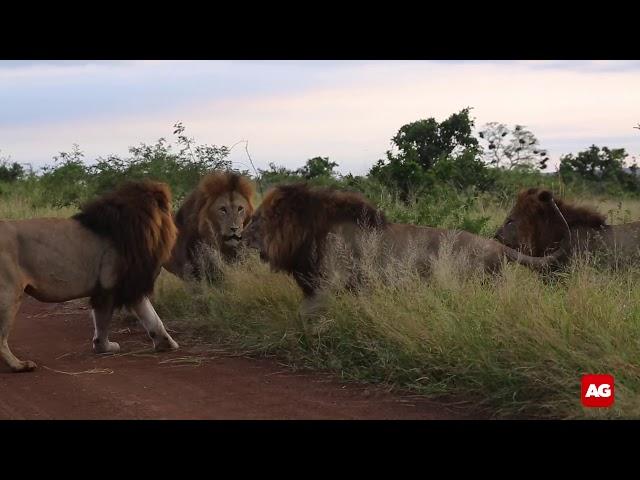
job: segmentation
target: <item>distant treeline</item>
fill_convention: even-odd
[[[411,204],[424,199],[449,197],[468,198],[481,193],[507,199],[523,186],[547,186],[559,191],[579,194],[620,196],[640,194],[640,179],[635,161],[631,164],[626,149],[592,146],[585,151],[563,155],[557,172],[546,172],[549,156],[533,133],[520,124],[510,128],[495,121],[486,125],[475,135],[470,109],[466,108],[441,122],[433,118],[413,122],[401,127],[391,140],[392,146],[383,159],[372,159],[372,168],[364,176],[342,175],[335,171],[339,165],[335,160],[320,156],[309,159],[298,170],[272,164],[267,169],[254,171],[245,169],[241,172],[254,178],[262,191],[275,184],[305,179],[316,184],[329,184],[362,191],[374,200],[389,196],[404,204]],[[223,146],[201,145],[185,135],[185,127],[178,122],[174,127],[175,145],[162,138],[152,145],[142,144],[130,148],[128,157],[113,155],[101,157],[88,165],[81,150],[75,144],[70,152],[62,152],[54,158],[53,164],[35,172],[7,158],[0,158],[0,195],[18,194],[29,198],[34,205],[66,206],[79,204],[91,197],[112,188],[123,180],[151,178],[170,183],[177,201],[183,198],[206,172],[217,169],[235,169],[229,158],[230,148]]]

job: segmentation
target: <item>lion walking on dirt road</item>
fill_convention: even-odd
[[[59,302],[89,297],[95,329],[93,347],[96,353],[117,352],[120,345],[108,340],[108,327],[115,308],[124,306],[130,308],[138,317],[153,341],[156,350],[176,349],[178,345],[170,336],[148,299],[161,268],[168,259],[176,239],[177,231],[171,215],[171,194],[168,185],[150,181],[128,183],[84,206],[78,214],[68,219],[44,218],[0,222],[0,356],[14,372],[30,371],[36,367],[35,362],[19,360],[11,351],[8,344],[9,334],[25,292],[42,302]]]

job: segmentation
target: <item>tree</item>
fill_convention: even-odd
[[[297,172],[289,169],[283,166],[278,166],[273,163],[269,163],[268,170],[258,169],[258,174],[256,179],[261,188],[262,189],[266,189],[273,185],[290,182],[299,181],[300,177]]]
[[[561,159],[560,166],[560,173],[564,175],[574,173],[585,179],[592,180],[602,180],[613,179],[619,172],[623,171],[624,163],[627,154],[624,148],[616,149],[610,149],[606,146],[602,148],[592,145],[589,149],[578,153],[574,156],[573,154],[564,155]]]
[[[471,187],[484,191],[489,189],[494,185],[496,172],[492,169],[487,168],[483,161],[474,151],[468,149],[456,156],[450,156],[440,160],[429,173],[438,184],[446,184],[458,190],[464,190]]]
[[[87,189],[91,176],[88,168],[83,161],[84,153],[80,150],[78,145],[74,143],[71,152],[60,152],[58,156],[54,156],[54,165],[42,167],[42,173],[41,182],[48,196],[49,203],[56,206],[64,206],[77,205],[86,199]]]
[[[451,160],[465,153],[475,155],[479,150],[478,140],[472,135],[473,121],[469,116],[470,108],[466,108],[441,122],[437,121],[432,117],[407,124],[401,127],[391,141],[398,151],[397,155],[391,150],[386,152],[386,160],[381,159],[372,167],[369,174],[385,184],[399,188],[402,197],[406,199],[410,190],[422,187],[428,187],[433,181],[433,176],[427,173],[440,161],[447,159]]]
[[[100,157],[89,169],[91,176],[92,187],[97,194],[111,189],[124,180],[150,178],[170,184],[175,199],[179,201],[193,189],[204,175],[214,170],[228,170],[233,166],[228,158],[229,150],[226,146],[220,146],[201,144],[197,144],[195,140],[184,135],[185,127],[179,122],[174,125],[174,134],[177,138],[177,152],[165,138],[160,138],[153,144],[142,143],[137,146],[129,147],[130,156],[125,159],[113,154],[105,158]]]
[[[296,173],[302,176],[306,179],[312,179],[322,177],[335,177],[334,168],[340,166],[334,162],[330,162],[328,157],[322,157],[318,156],[308,160],[304,166],[296,171]]]
[[[399,152],[397,159],[414,161],[423,168],[428,170],[440,159],[451,154],[458,148],[478,148],[478,140],[472,136],[473,121],[469,117],[470,108],[466,108],[460,112],[452,115],[447,119],[440,123],[433,118],[417,121],[403,126],[392,139],[392,143],[398,148]]]
[[[23,178],[25,172],[23,166],[16,162],[10,162],[10,157],[0,157],[0,181],[9,182],[13,182]]]
[[[177,136],[177,142],[181,147],[178,157],[182,164],[189,161],[203,171],[207,171],[223,169],[223,170],[232,169],[231,161],[227,158],[230,152],[229,148],[225,146],[220,146],[204,144],[198,145],[192,137],[188,137],[184,134],[185,128],[182,122],[177,122],[174,126],[174,130],[173,134]],[[133,154],[139,153],[132,149],[131,150]]]
[[[629,156],[624,148],[615,149],[611,149],[606,146],[602,148],[592,145],[589,149],[578,153],[574,156],[573,154],[564,155],[561,159],[559,173],[568,180],[576,176],[586,180],[602,182],[612,182],[617,183],[627,190],[636,191],[640,189],[640,185],[635,174],[638,168],[635,164],[630,167],[628,172],[625,169],[625,159]]]
[[[519,167],[529,167],[545,169],[548,161],[547,151],[541,148],[538,140],[532,132],[521,125],[516,125],[510,132],[506,125],[496,122],[490,122],[485,125],[483,130],[479,132],[479,137],[487,143],[487,148],[485,152],[485,161],[490,165],[501,166],[511,169]]]

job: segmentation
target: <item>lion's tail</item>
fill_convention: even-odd
[[[73,218],[95,233],[111,240],[120,258],[118,269],[118,279],[116,287],[111,292],[116,307],[129,306],[137,302],[143,297],[152,293],[155,281],[163,264],[169,259],[178,233],[171,215],[171,192],[166,184],[145,180],[147,181],[127,182],[117,189],[87,204]]]

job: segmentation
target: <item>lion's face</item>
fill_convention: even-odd
[[[516,249],[520,244],[520,238],[518,234],[518,225],[521,224],[521,220],[513,211],[510,212],[502,226],[496,231],[495,238],[497,240],[503,244]]]
[[[237,247],[242,239],[244,226],[251,212],[251,208],[246,198],[239,193],[234,191],[220,196],[208,204],[200,214],[211,224],[217,226],[217,232],[222,243],[229,247]]]
[[[542,241],[543,232],[550,230],[551,225],[557,221],[555,212],[550,209],[550,203],[552,199],[552,195],[549,191],[532,188],[519,194],[516,204],[509,213],[503,224],[497,231],[494,238],[505,245],[531,255],[541,255],[554,238],[549,237],[549,241]]]
[[[538,255],[542,254],[538,250],[535,239],[539,237],[540,223],[545,221],[546,212],[542,209],[533,211],[522,209],[516,205],[510,212],[501,227],[497,230],[494,238],[501,243],[509,247],[530,255]]]

